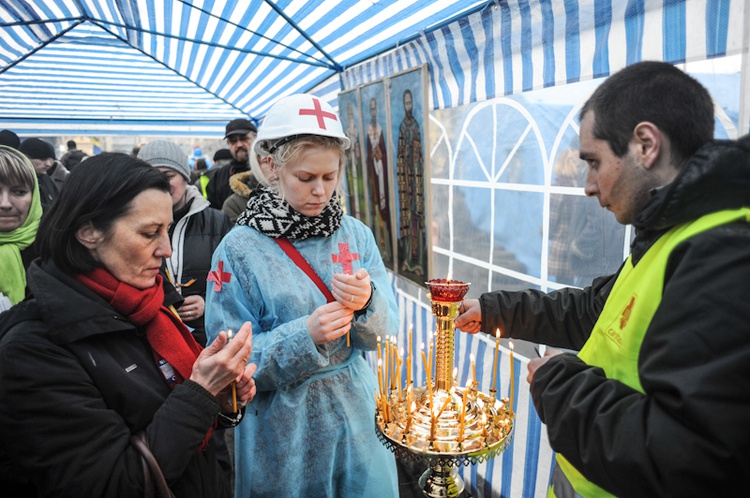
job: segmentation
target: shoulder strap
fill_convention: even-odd
[[[333,295],[314,270],[287,238],[279,237],[281,238],[274,238],[274,240],[281,248],[306,275],[311,279],[326,298],[329,303],[334,301],[335,299]]]

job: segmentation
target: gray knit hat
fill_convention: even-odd
[[[172,142],[161,140],[155,140],[142,146],[137,157],[155,167],[164,167],[172,169],[180,174],[189,182],[190,180],[190,173],[187,156],[178,145]]]

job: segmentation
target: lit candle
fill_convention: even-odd
[[[485,443],[488,436],[487,431],[487,415],[483,411],[482,416],[482,435],[485,439]]]
[[[476,385],[477,384],[476,377],[476,371],[475,358],[472,352],[470,355],[470,360],[472,372],[472,387]]]
[[[513,353],[514,347],[512,341],[509,341],[510,356],[510,399],[509,397],[510,405],[510,411],[512,412],[514,408],[514,385],[515,381],[514,370],[514,364]]]
[[[491,392],[496,394],[497,390],[496,387],[497,373],[497,369],[499,346],[500,331],[498,327],[495,335],[496,339],[495,350],[494,354],[493,367],[492,379]]]

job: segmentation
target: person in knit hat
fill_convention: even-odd
[[[17,134],[10,130],[4,129],[0,131],[0,144],[17,150],[20,146],[21,142]]]
[[[157,140],[142,145],[137,157],[166,174],[171,188],[173,216],[173,223],[169,229],[172,252],[170,257],[166,258],[162,267],[162,272],[167,275],[184,300],[177,310],[180,317],[191,330],[194,337],[201,346],[206,346],[206,333],[204,325],[205,298],[208,273],[210,272],[212,254],[224,236],[232,227],[227,216],[219,210],[213,209],[195,186],[189,184],[190,174],[187,156],[177,144],[163,140]],[[233,467],[222,434],[217,434],[215,438],[220,462],[229,476]]]
[[[43,210],[47,209],[59,192],[61,185],[48,175],[49,170],[55,165],[55,154],[54,147],[49,143],[39,138],[32,137],[24,140],[21,144],[19,150],[31,160],[37,175],[41,202]]]

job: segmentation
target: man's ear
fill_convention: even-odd
[[[632,142],[635,146],[635,155],[639,163],[643,165],[646,169],[652,168],[666,148],[665,138],[660,129],[654,124],[648,121],[639,123],[634,129]]]
[[[102,232],[96,229],[91,222],[88,222],[76,231],[76,238],[85,248],[92,250],[96,248],[103,237]]]

